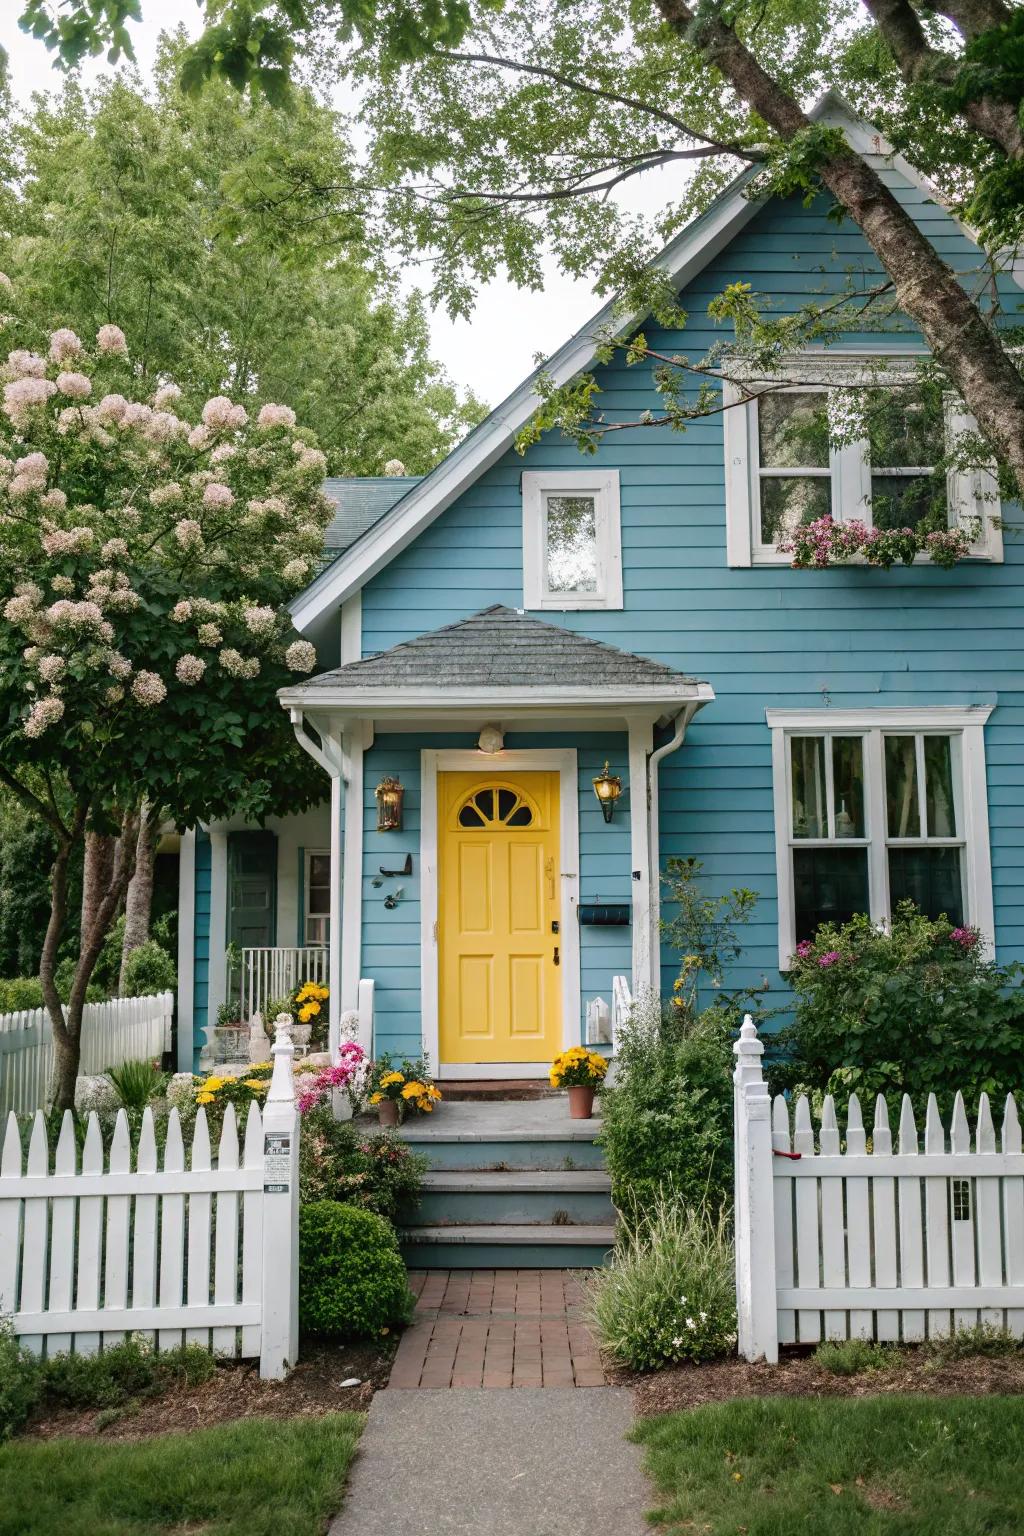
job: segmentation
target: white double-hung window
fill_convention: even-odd
[[[524,607],[528,609],[574,610],[622,609],[623,599],[618,471],[577,470],[567,471],[527,471],[522,474],[524,574]]]
[[[330,880],[331,856],[329,852],[307,849],[304,854],[304,879],[303,942],[306,946],[328,946],[330,935]]]
[[[779,921],[779,966],[787,968],[798,943],[812,939],[821,922],[843,923],[859,912],[884,925],[901,901],[908,899],[931,918],[945,913],[954,924],[978,926],[991,949],[993,923],[983,729],[990,706],[965,708],[766,711],[772,736]]]
[[[976,423],[951,396],[917,378],[912,357],[895,358],[850,354],[825,356],[805,353],[788,361],[781,379],[724,384],[723,424],[725,452],[728,562],[733,566],[789,562],[785,541],[801,526],[828,515],[841,524],[857,521],[879,529],[966,527],[972,535],[971,555],[1000,561],[1002,550],[995,477],[989,468],[975,466],[942,469],[943,461],[976,432]]]

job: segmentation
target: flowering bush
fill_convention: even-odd
[[[789,976],[796,996],[795,1020],[781,1037],[785,1059],[772,1071],[779,1085],[794,1083],[831,1091],[840,1096],[908,1093],[921,1107],[933,1091],[946,1109],[959,1088],[970,1104],[982,1090],[1000,1095],[1024,1085],[1020,1043],[1024,1014],[1019,965],[1000,967],[987,958],[979,930],[952,924],[947,918],[929,919],[907,901],[898,907],[889,931],[877,928],[866,916],[856,916],[843,926],[821,925],[813,940],[798,944]]]
[[[234,1077],[212,1074],[194,1079],[194,1101],[196,1105],[206,1108],[209,1115],[211,1109],[222,1112],[230,1102],[243,1122],[252,1101],[262,1106],[269,1090],[273,1067],[272,1061],[252,1065],[243,1077]]]
[[[122,332],[105,324],[89,346],[67,328],[55,331],[41,349],[15,348],[0,371],[0,757],[22,800],[50,829],[57,843],[51,934],[39,968],[60,1066],[59,1105],[71,1104],[83,1000],[95,959],[130,878],[141,802],[164,808],[182,824],[240,811],[254,818],[312,796],[313,773],[287,749],[287,722],[275,701],[275,689],[316,666],[315,649],[295,636],[284,606],[317,566],[332,508],[321,491],[325,460],[288,410],[264,408],[253,421],[243,405],[218,395],[205,402],[197,421],[182,413],[180,390],[169,380],[156,387],[133,367]],[[63,893],[72,847],[94,833],[119,831],[122,848],[94,905],[98,932],[84,935],[65,1026],[52,981],[57,945],[68,917]],[[41,772],[53,791],[38,794]]]
[[[329,988],[310,980],[295,988],[288,1001],[288,1008],[295,1023],[312,1025],[311,1044],[314,1049],[321,1049],[327,1044]]]
[[[558,1088],[566,1088],[579,1086],[596,1087],[602,1083],[608,1068],[608,1061],[598,1053],[589,1051],[584,1046],[575,1046],[558,1055],[553,1062],[549,1072],[549,1079],[552,1086]]]
[[[737,1337],[734,1254],[725,1216],[712,1217],[704,1207],[686,1208],[664,1189],[637,1218],[623,1227],[611,1265],[593,1272],[588,1297],[588,1317],[601,1346],[622,1362],[637,1370],[653,1370],[682,1361],[702,1362],[733,1351]]]
[[[801,526],[778,545],[781,551],[792,554],[793,568],[827,568],[860,557],[870,565],[888,569],[900,562],[909,565],[920,555],[927,555],[933,564],[949,570],[970,552],[971,543],[977,536],[977,528],[935,528],[923,523],[917,526],[894,529],[869,528],[859,519],[839,524],[828,515]]]
[[[354,1041],[344,1041],[340,1044],[338,1061],[333,1065],[322,1069],[314,1075],[304,1074],[302,1080],[302,1090],[298,1099],[299,1110],[303,1115],[325,1101],[333,1092],[358,1086],[365,1073],[366,1053],[361,1045]]]
[[[409,1212],[418,1202],[427,1161],[392,1134],[383,1132],[366,1135],[350,1121],[336,1121],[329,1104],[304,1110],[299,1155],[300,1199],[304,1202],[320,1200],[340,1201],[367,1209],[395,1223],[400,1211]]]
[[[397,1102],[403,1116],[410,1113],[430,1114],[442,1096],[441,1091],[432,1083],[425,1057],[415,1061],[403,1060],[399,1067],[395,1067],[389,1054],[383,1054],[373,1062],[369,1078],[369,1104],[377,1105],[386,1100]]]

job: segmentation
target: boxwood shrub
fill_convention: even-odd
[[[392,1326],[408,1322],[414,1304],[394,1230],[377,1214],[335,1201],[314,1201],[300,1208],[299,1277],[300,1325],[304,1332],[344,1339],[371,1338],[387,1332]]]

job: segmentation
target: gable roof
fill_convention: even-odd
[[[284,693],[291,702],[301,693],[303,702],[311,705],[360,690],[426,690],[441,702],[464,690],[501,689],[521,694],[529,690],[561,690],[577,699],[581,690],[619,696],[653,689],[659,698],[680,697],[680,689],[692,695],[699,681],[657,661],[618,648],[502,605],[494,605],[468,618],[319,675]]]
[[[323,493],[335,503],[336,513],[325,531],[324,541],[328,559],[334,559],[348,548],[391,509],[411,488],[418,484],[423,476],[394,476],[390,477],[329,477],[322,484]]]
[[[297,630],[316,636],[344,602],[405,548],[513,445],[516,436],[542,402],[535,385],[542,371],[561,387],[594,361],[596,335],[611,325],[623,336],[644,323],[644,314],[622,315],[611,300],[481,422],[432,470],[341,553],[288,605]],[[677,292],[721,252],[769,199],[747,194],[759,168],[751,165],[740,172],[711,205],[668,243],[651,265],[667,272]],[[876,165],[888,165],[942,207],[943,202],[933,185],[889,145],[875,127],[857,115],[838,91],[829,91],[808,115],[843,128],[851,145]],[[1008,270],[1018,286],[1024,287],[1024,261],[1010,260]],[[961,224],[962,233],[973,240],[973,233]]]

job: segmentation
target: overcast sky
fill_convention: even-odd
[[[443,312],[435,312],[431,320],[435,354],[458,384],[472,389],[491,406],[498,404],[532,368],[536,353],[551,353],[599,307],[588,285],[565,278],[549,262],[543,293],[524,292],[501,280],[494,281],[481,291],[472,320],[451,322]],[[34,91],[53,89],[60,81],[44,46],[20,31],[15,18],[22,5],[6,0],[0,9],[0,42],[8,50],[15,93],[26,104]],[[144,23],[131,27],[139,68],[144,77],[151,73],[159,32],[183,24],[194,36],[201,28],[201,13],[194,0],[143,0]],[[663,173],[656,173],[639,196],[650,205],[657,201]],[[88,84],[109,67],[102,60],[83,65],[82,78]],[[402,274],[404,286],[417,286],[416,273]],[[344,111],[346,103],[340,95],[335,104]]]

